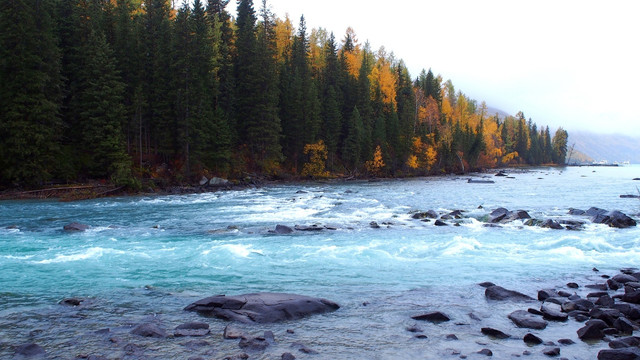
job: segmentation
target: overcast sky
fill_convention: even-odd
[[[378,1],[323,0],[319,1],[295,0],[268,0],[271,9],[281,19],[288,13],[296,27],[303,13],[309,28],[321,27],[334,32],[337,39],[343,39],[347,27],[353,27],[361,44],[368,40],[375,51],[381,46],[404,60],[414,79],[424,67],[454,82],[455,87],[474,99],[513,114],[521,110],[536,123],[573,130],[580,129],[603,133],[617,133],[640,136],[640,54],[640,1],[498,0],[453,0],[425,1],[406,0]],[[257,11],[261,6],[262,0],[253,0]],[[235,4],[233,0],[228,10],[235,15]]]

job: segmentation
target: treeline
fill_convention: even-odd
[[[505,118],[489,114],[485,103],[479,105],[429,70],[412,79],[404,63],[382,48],[374,52],[367,43],[361,44],[350,28],[340,41],[323,29],[307,30],[304,17],[295,29],[290,20],[275,17],[264,0],[257,12],[251,0],[239,0],[235,18],[226,9],[229,0],[189,1],[176,10],[168,0],[4,0],[0,8],[0,183],[4,186],[31,186],[53,181],[104,179],[123,185],[137,186],[139,179],[159,179],[177,182],[188,181],[207,175],[241,177],[246,173],[313,176],[348,175],[400,176],[462,171],[516,164],[565,163],[567,132],[559,128],[552,138],[548,127],[539,128],[522,114]]]

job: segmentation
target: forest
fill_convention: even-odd
[[[279,18],[270,11],[266,0],[256,5],[250,0],[237,0],[237,14],[228,13],[228,0],[189,1],[175,7],[171,0],[3,0],[0,9],[0,188],[12,188],[97,180],[134,188],[145,182],[160,185],[190,183],[205,175],[239,179],[254,175],[272,178],[393,177],[456,173],[513,165],[565,164],[568,132],[560,128],[552,135],[548,126],[539,127],[522,113],[503,117],[488,112],[486,103],[471,99],[429,68],[412,77],[404,62],[383,47],[377,50],[359,41],[353,28],[338,37],[322,28],[308,30],[303,16],[295,27],[289,17]]]

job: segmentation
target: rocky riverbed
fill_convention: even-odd
[[[601,360],[640,359],[640,337],[635,336],[640,318],[640,271],[636,269],[623,269],[617,274],[601,274],[595,267],[591,273],[579,280],[536,291],[526,284],[514,291],[487,281],[468,290],[484,298],[465,315],[457,304],[425,308],[397,299],[397,306],[405,306],[405,319],[396,327],[397,342],[425,342],[421,350],[406,353],[397,348],[398,358],[450,359],[503,358],[520,358],[597,359]],[[318,343],[308,336],[308,326],[301,330],[300,323],[314,323],[315,338],[362,342],[360,354],[345,354],[345,358],[395,358],[382,350],[378,355],[370,349],[380,344],[368,344],[361,340],[374,329],[325,326],[327,322],[338,323],[345,312],[356,310],[360,316],[375,316],[376,306],[365,301],[347,304],[346,309],[329,300],[291,294],[269,293],[256,293],[234,296],[214,296],[196,301],[173,314],[150,313],[137,323],[112,319],[111,326],[93,330],[88,329],[80,335],[64,339],[70,329],[47,335],[47,329],[35,329],[23,338],[35,341],[3,342],[0,356],[19,359],[46,358],[93,359],[266,359],[315,359],[336,358],[336,351],[324,353],[315,347]],[[51,310],[61,315],[57,320],[78,331],[97,308],[100,298],[66,298]],[[174,302],[181,299],[165,295],[156,300]],[[436,298],[442,294],[427,294]]]

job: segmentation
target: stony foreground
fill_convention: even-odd
[[[435,349],[425,346],[422,358],[428,359],[447,358],[502,358],[506,355],[498,348],[501,343],[521,344],[521,350],[512,352],[508,358],[542,359],[546,358],[573,359],[582,358],[573,356],[563,357],[579,342],[592,345],[607,343],[609,349],[598,348],[589,358],[603,360],[640,359],[640,337],[635,336],[640,318],[640,272],[636,269],[625,269],[613,276],[601,275],[594,268],[594,277],[601,280],[583,284],[572,282],[553,288],[537,290],[537,298],[485,281],[469,291],[483,292],[488,306],[494,309],[489,319],[479,319],[473,312],[468,314],[469,318],[477,321],[477,329],[463,326],[454,327],[459,332],[446,335],[447,349]],[[150,348],[146,339],[153,339],[154,344],[177,342],[184,347],[184,359],[272,359],[274,349],[289,349],[278,353],[278,359],[310,358],[322,359],[334,357],[319,351],[308,344],[296,341],[294,329],[275,335],[273,331],[259,328],[271,323],[283,323],[287,328],[314,315],[336,313],[331,316],[334,322],[341,317],[340,306],[329,300],[293,294],[273,293],[254,293],[234,296],[217,295],[199,300],[185,307],[185,312],[194,311],[201,315],[201,320],[184,322],[170,330],[162,321],[151,320],[133,325],[127,331],[131,342],[122,341],[123,335],[107,328],[96,332],[96,336],[105,336],[112,345],[112,352],[86,353],[81,349],[69,348],[69,359],[141,359],[164,358],[161,351]],[[434,328],[446,328],[447,324],[465,325],[459,314],[451,315],[451,308],[445,307],[407,315],[407,328],[398,330],[398,334],[410,334],[419,342],[432,337]],[[12,352],[16,359],[41,359],[50,358],[46,347],[36,343],[12,344]],[[202,355],[202,349],[216,348],[216,338],[221,338],[226,344],[236,342],[236,351],[223,355]],[[70,298],[62,300],[58,306],[66,308],[81,308],[90,305],[92,299]],[[221,335],[215,334],[210,327],[212,317],[228,321]],[[555,323],[575,324],[564,334],[547,330]],[[469,344],[470,335],[484,337],[487,341],[475,341]],[[362,303],[362,315],[367,316],[367,303]],[[344,329],[348,331],[367,332],[371,329]],[[318,318],[320,324],[329,318]],[[318,338],[327,335],[319,331]],[[516,310],[500,311],[507,308]]]

